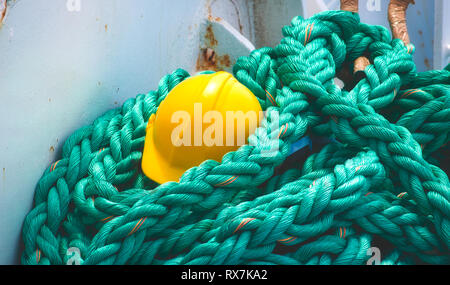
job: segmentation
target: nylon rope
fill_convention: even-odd
[[[106,112],[91,124],[76,131],[65,141],[60,159],[46,169],[36,188],[33,208],[24,220],[22,237],[24,245],[21,262],[25,264],[66,264],[72,256],[66,253],[73,247],[80,251],[80,264],[365,264],[371,256],[367,252],[372,247],[380,247],[382,254],[382,264],[449,264],[450,234],[450,183],[444,167],[450,128],[450,69],[417,73],[413,60],[414,46],[391,38],[387,28],[360,23],[358,14],[342,11],[326,11],[307,19],[298,16],[282,30],[284,37],[276,48],[264,47],[237,61],[233,68],[234,76],[253,92],[266,112],[260,127],[249,138],[249,143],[225,155],[221,162],[209,160],[185,172],[178,183],[172,182],[159,185],[145,177],[140,168],[147,121],[171,89],[190,75],[186,71],[179,69],[161,79],[157,89],[128,100],[119,108]],[[274,174],[287,158],[291,144],[311,134],[333,141],[301,162],[297,162],[281,174]],[[364,77],[357,82],[346,82],[342,90],[333,82],[340,69],[351,67],[353,60],[363,55],[372,62],[364,71]],[[279,126],[273,128],[275,114],[279,114]],[[274,141],[267,139],[273,132],[278,135]],[[274,142],[280,145],[268,156]]]

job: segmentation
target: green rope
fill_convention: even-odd
[[[249,144],[225,155],[221,162],[209,160],[185,172],[178,183],[172,182],[159,185],[145,177],[140,168],[147,121],[171,89],[190,75],[185,70],[177,70],[161,80],[157,90],[127,100],[121,108],[109,111],[87,126],[78,130],[65,141],[61,158],[45,171],[36,188],[34,207],[26,217],[23,227],[24,250],[22,264],[67,264],[71,258],[69,249],[76,248],[82,264],[366,264],[371,256],[368,252],[373,247],[381,248],[382,264],[450,264],[450,184],[447,174],[439,167],[445,159],[439,152],[448,148],[450,125],[450,69],[417,73],[412,58],[414,47],[391,38],[386,28],[360,23],[357,14],[341,11],[327,11],[306,19],[297,16],[283,31],[284,38],[278,46],[261,48],[238,60],[233,69],[234,75],[255,94],[266,113],[261,125],[249,139]],[[292,143],[309,134],[328,137],[334,140],[304,162],[274,177],[275,170],[286,160]],[[364,77],[356,83],[347,82],[342,90],[333,83],[340,69],[352,67],[353,60],[364,55],[373,63],[364,70]],[[275,140],[269,138],[272,133],[279,134],[282,127],[283,135]],[[220,185],[232,177],[234,182]],[[278,113],[279,125],[273,123]]]

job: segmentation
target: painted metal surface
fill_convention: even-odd
[[[414,57],[418,72],[440,67],[433,67],[433,46],[434,38],[435,16],[435,0],[415,0],[415,5],[409,5],[407,12],[407,22],[411,43],[415,45],[416,49]],[[359,14],[362,22],[374,25],[380,25],[384,26],[390,30],[387,15],[387,11],[390,0],[359,0]],[[339,0],[318,0],[323,2],[328,10],[333,10],[340,9]],[[436,26],[441,26],[439,22]]]
[[[89,124],[107,110],[118,107],[127,99],[156,88],[161,77],[177,68],[184,68],[193,73],[199,69],[198,61],[205,49],[211,48],[217,56],[215,68],[230,70],[237,57],[247,54],[253,47],[274,46],[282,38],[281,27],[289,23],[293,16],[310,14],[313,8],[321,10],[337,1],[261,0],[127,0],[10,0],[0,29],[0,264],[19,263],[20,233],[24,217],[31,208],[35,187],[45,168],[58,158],[65,139],[79,127]],[[416,19],[408,19],[413,41],[421,28],[425,47],[424,56],[431,54],[429,28]],[[361,13],[363,21],[388,25],[384,11],[379,14]],[[421,1],[416,0],[418,10],[410,9],[408,17],[419,17],[417,11],[421,11],[421,17],[431,24],[429,13],[433,8],[420,8]],[[421,37],[416,42],[417,50],[421,49]]]
[[[197,61],[196,68],[198,71],[207,70],[217,71],[224,70],[232,73],[232,69],[238,58],[244,55],[248,55],[251,51],[255,49],[254,45],[245,37],[225,20],[219,17],[210,17],[200,25],[200,37],[201,41],[200,48],[200,53]]]
[[[254,42],[256,47],[259,48],[265,46],[276,46],[282,38],[282,26],[289,25],[293,17],[304,14],[303,4],[306,1],[294,0],[254,0],[254,7],[253,18],[255,38],[252,42]]]
[[[173,1],[145,0],[123,1],[113,0],[80,1],[80,8],[66,0],[18,0],[11,3],[0,31],[0,229],[0,264],[18,263],[20,233],[24,217],[31,208],[35,186],[46,167],[59,156],[64,140],[79,127],[89,124],[97,117],[109,109],[120,106],[126,99],[156,88],[161,77],[179,67],[194,71],[199,45],[199,25],[207,11],[207,1],[193,0],[188,1],[180,0]]]
[[[450,33],[447,32],[446,27],[450,27],[450,1],[446,0],[435,0],[435,23],[434,30],[435,36],[434,43],[434,69],[442,69],[446,67],[450,62]]]

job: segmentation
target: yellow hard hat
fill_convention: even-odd
[[[247,137],[254,132],[262,118],[262,109],[256,97],[243,85],[236,80],[230,73],[224,72],[196,75],[181,82],[171,91],[161,103],[156,113],[151,116],[148,122],[142,161],[142,169],[145,175],[160,184],[170,181],[178,181],[182,174],[190,168],[198,165],[202,162],[209,159],[220,161],[223,155],[239,148],[239,146],[247,143]]]

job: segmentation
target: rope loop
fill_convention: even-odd
[[[233,68],[234,76],[256,95],[265,113],[261,124],[242,147],[223,156],[221,161],[208,160],[186,171],[178,181],[159,185],[145,177],[140,168],[147,121],[171,90],[190,75],[186,71],[179,69],[161,79],[156,90],[129,99],[119,108],[106,112],[91,124],[76,131],[65,142],[60,159],[49,166],[37,184],[34,206],[23,223],[24,250],[22,256],[22,264],[68,264],[72,257],[66,253],[75,248],[79,251],[78,262],[85,264],[366,264],[371,256],[366,253],[381,240],[397,250],[386,254],[382,264],[449,264],[450,236],[450,183],[442,162],[450,136],[450,69],[417,73],[413,60],[414,46],[391,38],[385,28],[360,23],[358,14],[345,11],[326,11],[307,19],[296,17],[282,30],[284,37],[276,48],[264,47],[238,59]],[[320,149],[301,162],[288,159],[292,144],[309,135]],[[360,78],[353,74],[341,88],[334,83],[341,70],[353,68],[354,59],[365,56],[369,61]],[[321,147],[320,136],[325,136],[327,144]]]

